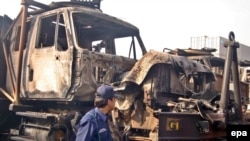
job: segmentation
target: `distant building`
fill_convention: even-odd
[[[226,48],[224,46],[224,41],[228,41],[228,39],[223,37],[212,37],[204,36],[201,36],[197,37],[191,37],[191,43],[190,48],[196,49],[207,48],[215,48],[217,50],[214,54],[214,56],[224,58],[226,57]],[[250,46],[245,45],[240,43],[241,42],[239,41],[235,40],[241,44],[240,45],[239,49],[237,49],[238,56],[238,60],[241,61],[250,61],[250,56],[249,54],[250,50]]]

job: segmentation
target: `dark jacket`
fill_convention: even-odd
[[[108,123],[108,115],[103,114],[98,108],[94,108],[85,114],[82,118],[78,126],[76,141],[112,141],[112,139]]]

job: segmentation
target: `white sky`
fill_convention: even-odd
[[[177,48],[186,48],[190,47],[190,38],[193,37],[206,35],[211,37],[220,36],[227,38],[229,31],[234,31],[236,36],[236,40],[241,43],[250,46],[250,0],[103,0],[101,6],[103,12],[131,23],[138,27],[147,50],[152,49],[161,51],[165,47],[174,49]],[[21,6],[20,7],[21,0],[6,0],[1,2],[0,7],[0,15],[8,15],[14,19],[20,10]],[[37,1],[48,4],[52,1],[68,1],[66,0],[37,0]]]

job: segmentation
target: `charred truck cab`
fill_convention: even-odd
[[[6,58],[1,60],[1,68],[4,68],[1,77],[1,96],[6,101],[8,98],[10,104],[9,111],[15,113],[14,117],[21,117],[20,123],[11,132],[11,140],[38,140],[42,141],[47,140],[74,140],[74,127],[80,114],[84,114],[88,110],[93,107],[93,103],[95,91],[98,86],[103,83],[114,83],[120,80],[120,76],[132,68],[138,58],[138,54],[145,54],[146,50],[140,37],[138,28],[128,23],[103,13],[100,8],[101,0],[73,0],[70,2],[60,2],[47,5],[31,0],[22,0],[22,8],[20,13],[14,21],[9,26],[8,30],[1,37],[2,42],[1,52]],[[118,52],[127,53],[126,57],[118,55]],[[7,122],[1,123],[1,127],[11,124]],[[1,118],[5,119],[8,118],[1,114]],[[13,126],[7,126],[7,130]]]

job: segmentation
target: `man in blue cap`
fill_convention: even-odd
[[[118,99],[118,95],[114,93],[114,91],[112,87],[108,85],[103,85],[99,86],[96,92],[94,104],[95,104],[95,108],[91,110],[84,115],[80,121],[77,133],[76,140],[77,141],[112,141],[112,140],[110,129],[108,123],[108,116],[107,114],[115,108],[116,97]]]

